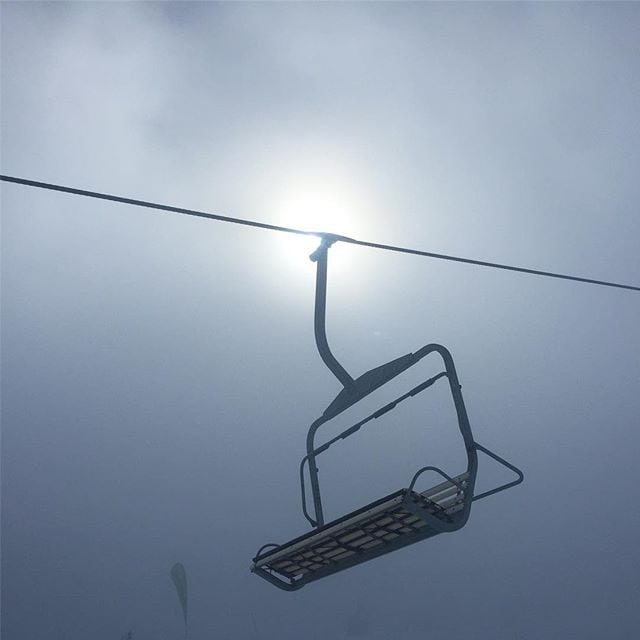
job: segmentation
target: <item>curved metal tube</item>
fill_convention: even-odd
[[[316,287],[315,306],[314,325],[316,344],[321,357],[324,362],[345,388],[353,388],[354,380],[333,355],[329,347],[326,334],[326,299],[327,277],[328,249],[332,241],[323,237],[319,248],[312,254],[311,259],[317,262],[316,277]]]
[[[435,471],[458,488],[461,492],[463,489],[462,485],[440,469],[434,466],[425,466],[417,471],[413,477],[409,486],[408,490],[412,491],[417,480],[419,476],[423,473],[427,471]]]
[[[255,557],[258,558],[265,549],[273,547],[274,548],[278,548],[280,545],[273,543],[269,543],[262,545],[258,550]]]

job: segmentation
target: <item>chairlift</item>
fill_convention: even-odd
[[[468,520],[472,503],[521,483],[524,475],[519,469],[474,440],[470,426],[452,356],[446,348],[438,344],[430,344],[367,372],[353,379],[331,352],[327,341],[325,323],[328,250],[340,237],[324,234],[319,247],[310,257],[317,264],[314,320],[316,344],[322,360],[344,387],[318,419],[311,424],[307,435],[306,452],[299,469],[301,486],[303,514],[313,528],[307,533],[282,544],[266,544],[259,549],[250,567],[251,571],[284,591],[294,591],[309,583],[436,535],[461,529]],[[371,421],[393,410],[397,405],[427,389],[443,378],[447,379],[456,411],[458,425],[466,451],[466,470],[452,477],[436,466],[425,466],[417,471],[406,488],[402,488],[337,519],[325,523],[323,511],[316,458],[333,444],[354,434]],[[316,434],[319,428],[407,370],[432,353],[439,355],[444,365],[444,370],[421,383],[324,443],[316,446]],[[515,480],[475,495],[478,450],[512,471],[516,476]],[[434,472],[443,478],[441,482],[424,491],[415,490],[417,481],[425,472]],[[308,513],[305,468],[308,472],[313,502],[313,516]]]

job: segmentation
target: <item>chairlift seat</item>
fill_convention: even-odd
[[[297,590],[306,584],[395,550],[448,531],[455,531],[465,524],[468,514],[465,504],[471,500],[466,490],[469,473],[464,473],[422,492],[417,492],[412,489],[401,489],[308,533],[258,555],[254,559],[250,570],[286,590]]]
[[[519,484],[524,479],[521,471],[474,440],[452,357],[448,350],[441,345],[433,343],[353,378],[336,359],[328,345],[325,326],[327,261],[328,247],[339,238],[324,236],[320,247],[310,256],[316,263],[315,338],[321,358],[343,387],[321,416],[312,423],[307,434],[307,452],[300,465],[300,477],[303,514],[313,527],[311,531],[284,544],[266,544],[259,549],[251,565],[251,571],[280,588],[289,591],[297,590],[308,583],[441,533],[455,531],[463,527],[468,520],[472,502]],[[465,472],[453,478],[437,467],[427,466],[417,471],[408,487],[394,492],[336,520],[326,523],[324,519],[316,458],[334,444],[356,433],[362,428],[433,385],[440,379],[447,379],[457,416],[458,427],[465,447],[467,463]],[[315,436],[319,428],[407,370],[431,353],[439,353],[445,369],[421,383],[322,444],[316,445]],[[517,479],[478,495],[474,493],[478,450],[516,473]],[[446,480],[422,493],[414,490],[418,477],[427,470],[437,472]],[[309,474],[313,504],[313,516],[308,512],[305,483],[305,467]]]

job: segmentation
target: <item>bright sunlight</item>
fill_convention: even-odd
[[[332,233],[348,236],[357,236],[356,220],[361,214],[354,202],[344,194],[319,190],[310,188],[297,190],[282,198],[277,206],[278,224],[310,231]],[[283,252],[287,259],[300,265],[301,261],[307,259],[319,244],[319,238],[312,236],[299,236],[291,234],[282,234],[281,241]],[[332,248],[330,262],[332,270],[342,270],[346,263],[346,252],[342,251],[339,243]]]

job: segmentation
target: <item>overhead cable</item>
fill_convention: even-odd
[[[640,291],[640,286],[619,283],[566,274],[449,255],[356,239],[350,237],[323,232],[311,231],[271,224],[179,207],[80,189],[4,175],[0,175],[0,180],[21,185],[110,201],[168,212],[274,231],[300,235],[315,236],[333,241],[388,251],[431,258],[521,273],[635,291]]]

